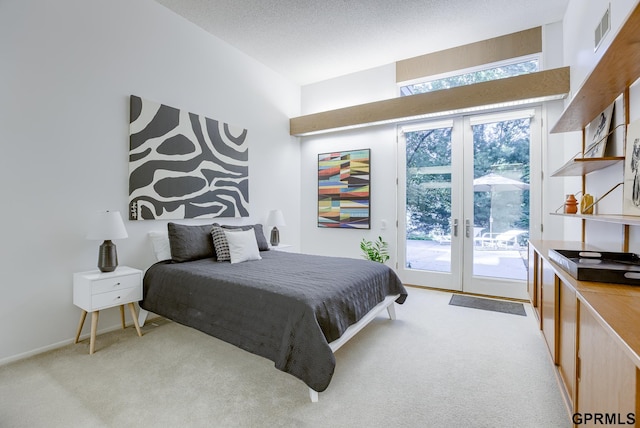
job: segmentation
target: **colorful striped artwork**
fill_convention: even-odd
[[[358,150],[318,154],[318,227],[327,228],[347,228],[370,229],[370,149]]]

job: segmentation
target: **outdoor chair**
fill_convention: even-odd
[[[519,241],[518,242],[520,236],[527,233],[527,231],[514,229],[505,232],[497,233],[485,233],[480,237],[474,239],[475,244],[481,248],[504,249],[520,248]]]
[[[451,235],[439,234],[434,234],[432,239],[440,244],[450,244],[451,242]]]

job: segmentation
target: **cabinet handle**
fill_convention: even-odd
[[[114,287],[118,286],[122,283],[118,282],[114,284]]]

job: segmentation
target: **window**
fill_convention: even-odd
[[[537,58],[531,59],[532,58],[514,63],[500,65],[468,72],[461,74],[453,75],[432,80],[414,83],[400,87],[401,96],[406,96],[429,92],[477,83],[487,81],[494,80],[526,74],[539,71],[539,62]]]

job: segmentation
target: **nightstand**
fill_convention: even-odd
[[[138,336],[142,336],[133,302],[142,301],[142,271],[126,266],[119,266],[114,272],[102,272],[97,270],[75,273],[73,277],[73,303],[82,309],[82,312],[74,343],[78,343],[81,332],[87,313],[92,312],[90,346],[89,353],[93,355],[95,348],[95,339],[98,321],[99,310],[120,306],[121,320],[123,329],[125,328],[124,305],[128,304]]]
[[[280,244],[277,246],[271,246],[270,244],[270,250],[287,252],[291,252],[293,247],[293,245],[289,244]]]

